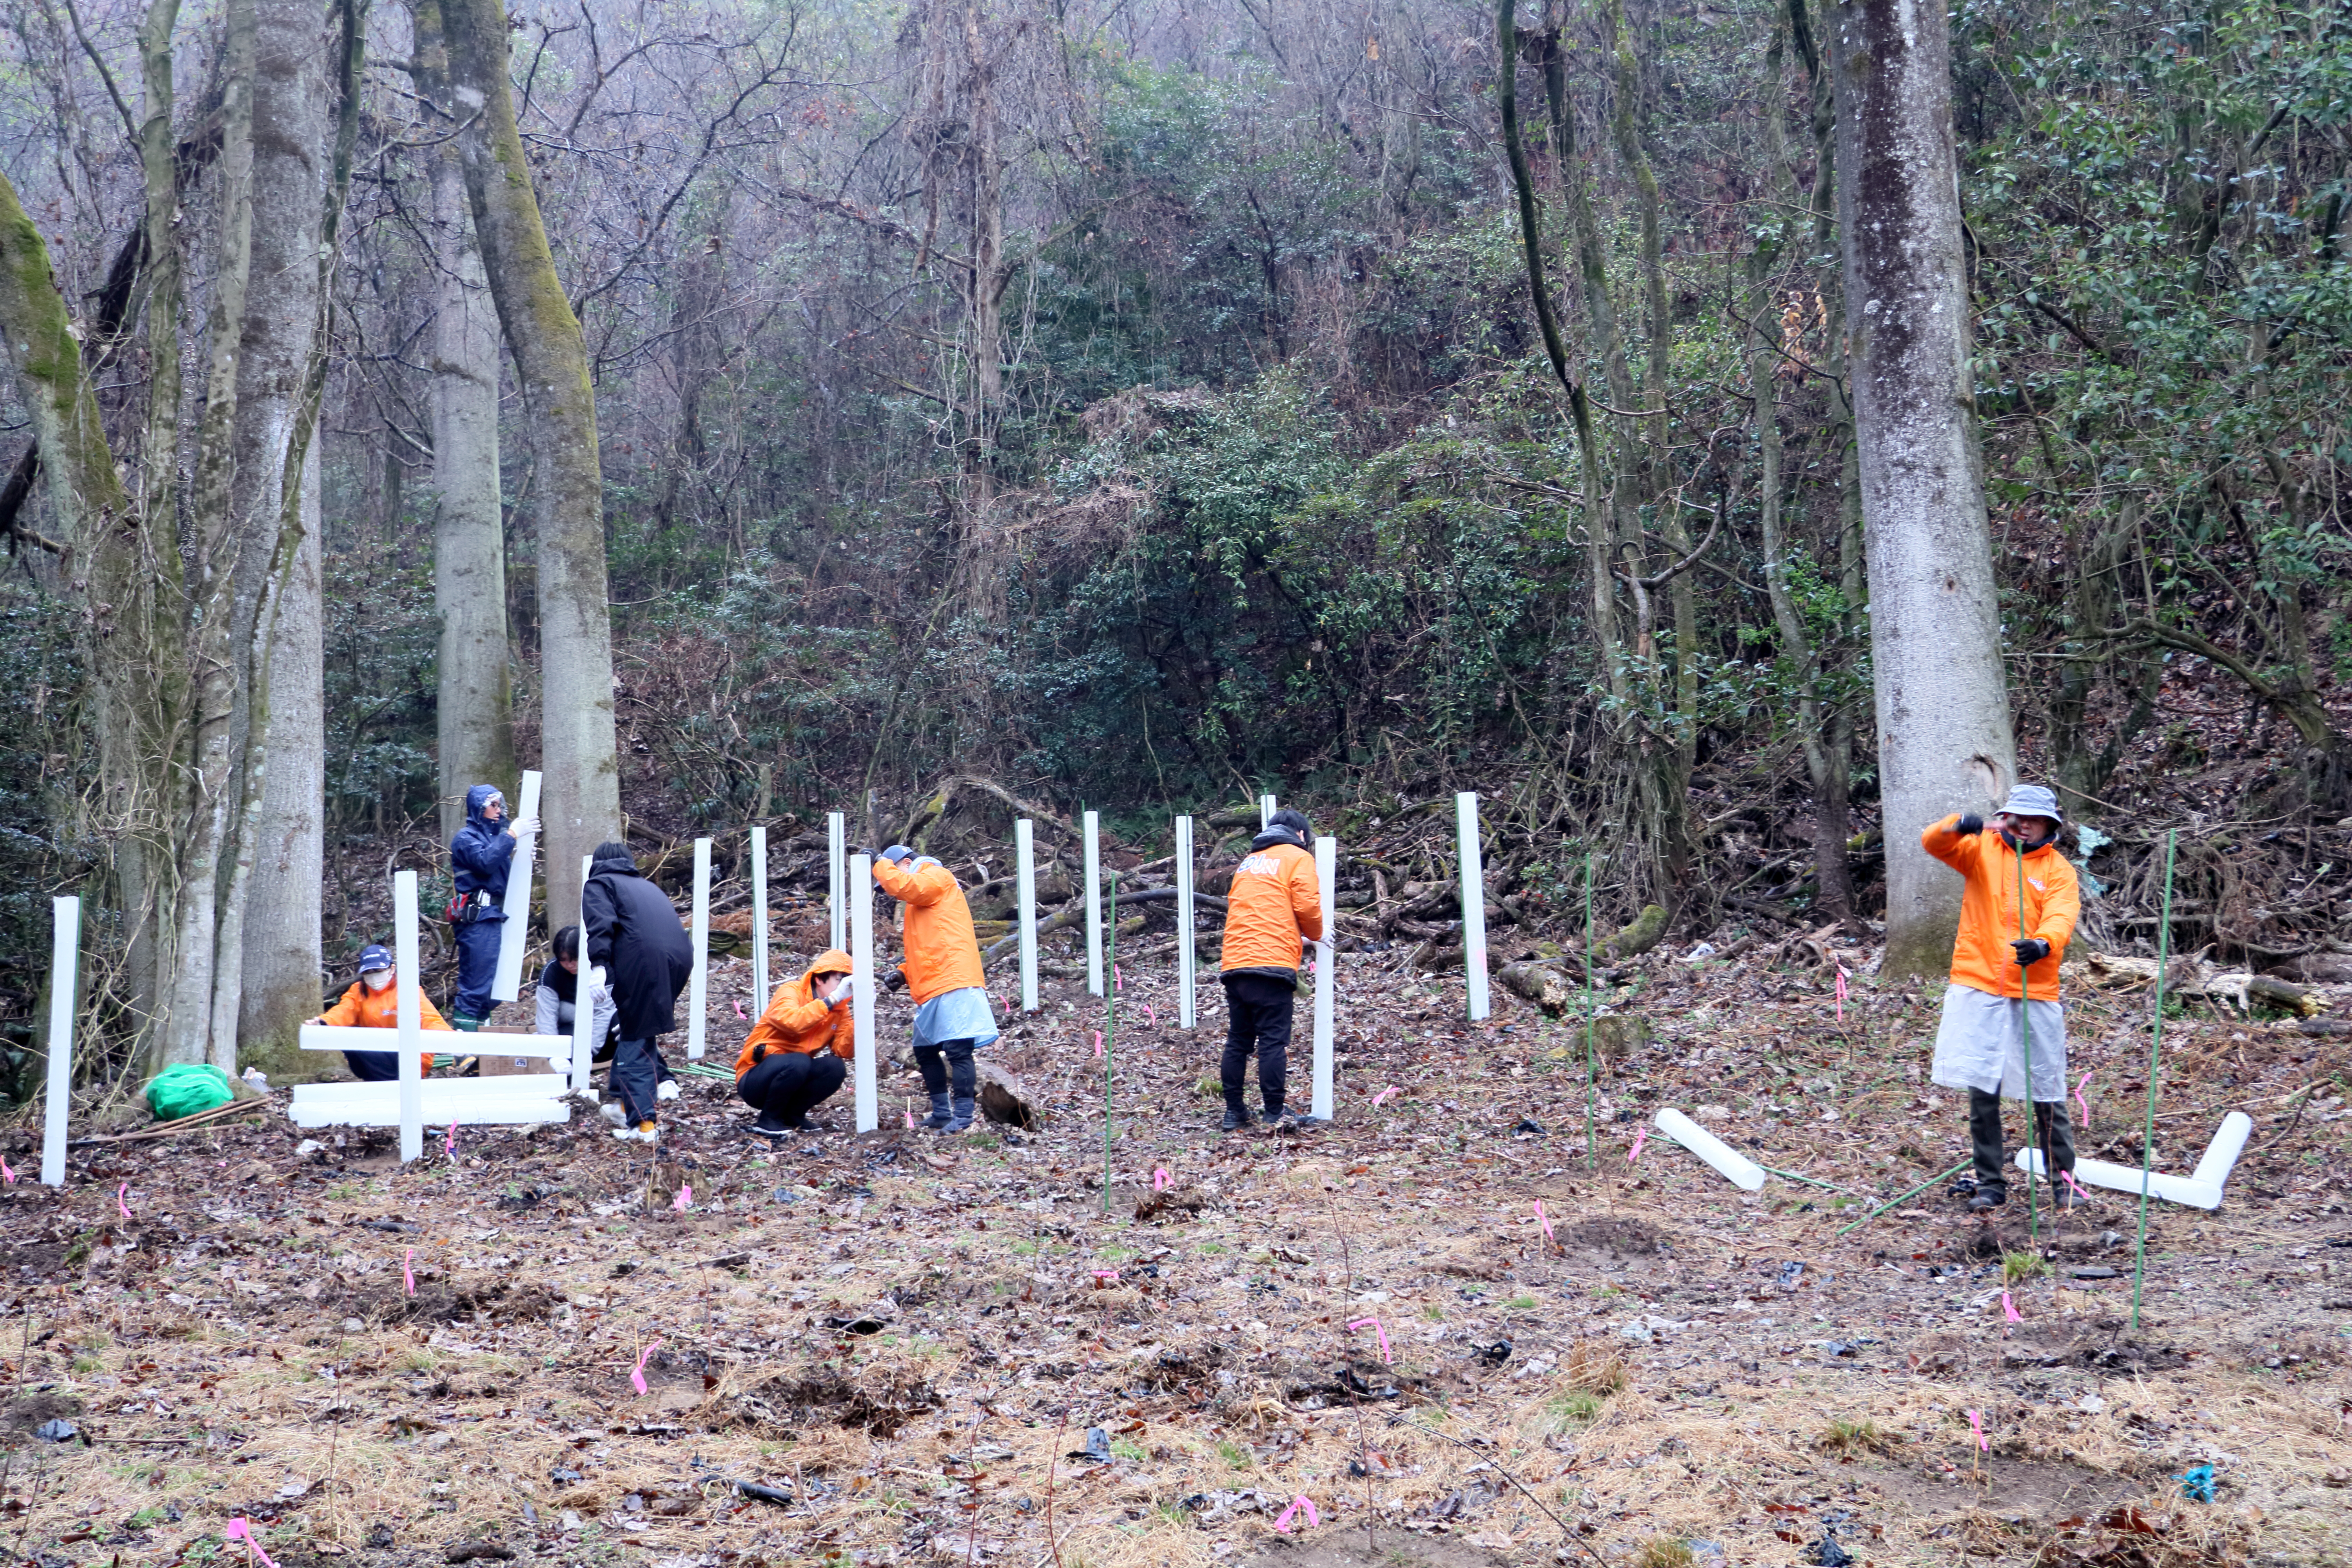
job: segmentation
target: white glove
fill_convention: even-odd
[[[512,824],[509,829],[510,836],[519,838],[534,837],[540,829],[540,820],[534,816],[519,820]]]

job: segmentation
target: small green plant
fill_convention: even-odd
[[[1433,1303],[1423,1306],[1421,1315],[1426,1320],[1434,1322],[1443,1322],[1446,1321],[1443,1310],[1437,1304]]]
[[[1148,1460],[1150,1455],[1143,1447],[1129,1439],[1114,1440],[1110,1447],[1114,1456],[1139,1463]]]
[[[1571,1390],[1549,1398],[1544,1406],[1551,1429],[1556,1433],[1563,1433],[1589,1424],[1599,1417],[1604,1408],[1601,1394],[1583,1390]]]
[[[75,1357],[71,1363],[71,1369],[77,1373],[88,1373],[99,1371],[103,1365],[102,1360],[95,1355],[82,1354]]]
[[[1816,1447],[1829,1452],[1849,1457],[1866,1452],[1885,1452],[1893,1447],[1891,1440],[1869,1419],[1854,1420],[1832,1418],[1823,1428],[1816,1439]]]
[[[1228,1439],[1219,1439],[1216,1445],[1219,1455],[1228,1467],[1239,1470],[1244,1470],[1254,1468],[1253,1457],[1247,1448]]]
[[[1206,1256],[1212,1256],[1224,1254],[1230,1249],[1223,1244],[1213,1241],[1202,1244],[1196,1250],[1201,1254]]]
[[[128,1517],[124,1521],[125,1528],[135,1530],[145,1530],[165,1521],[167,1515],[163,1508],[155,1507],[143,1508]]]
[[[1635,1568],[1696,1568],[1696,1556],[1688,1541],[1678,1536],[1654,1535],[1643,1542],[1633,1558]]]
[[[1538,1302],[1532,1296],[1522,1293],[1512,1298],[1505,1303],[1506,1309],[1512,1310],[1529,1310],[1537,1308]]]
[[[2003,1257],[2002,1265],[2004,1285],[2011,1286],[2051,1274],[2052,1268],[2047,1259],[2035,1252],[2010,1252]]]

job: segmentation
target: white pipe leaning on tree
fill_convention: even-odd
[[[700,1062],[706,1054],[709,896],[712,840],[705,837],[694,840],[691,928],[692,965],[689,983],[688,1060]]]
[[[1021,1004],[1024,1012],[1036,1012],[1040,1006],[1035,883],[1033,822],[1026,817],[1016,820],[1016,871],[1017,902],[1016,914],[1019,946]]]
[[[72,1073],[72,1045],[77,1008],[80,901],[78,896],[53,897],[53,943],[41,1183],[54,1188],[64,1184]]]
[[[602,1043],[592,1038],[593,998],[594,989],[604,983],[602,966],[592,967],[588,960],[588,941],[584,924],[584,889],[593,867],[593,857],[583,857],[580,884],[583,893],[583,908],[578,911],[579,929],[578,966],[574,984],[575,1018],[571,1074],[572,1091],[583,1094],[590,1090],[593,1047]]]
[[[512,858],[501,905],[505,917],[491,994],[495,1001],[515,1001],[519,996],[529,933],[529,921],[536,846],[535,835],[519,839]],[[541,799],[542,774],[537,771],[522,772],[516,821],[537,821]]]
[[[751,1010],[755,1018],[764,1012],[770,998],[768,895],[766,864],[766,826],[755,825],[751,830],[750,850],[752,906],[751,957],[754,996]]]
[[[875,1025],[876,987],[874,963],[874,925],[870,857],[861,854],[850,858],[847,874],[852,886],[865,890],[865,897],[852,897],[847,907],[852,972],[855,1055],[853,1068],[856,1131],[874,1131],[878,1125],[877,1044]]]
[[[1461,880],[1463,948],[1468,1018],[1473,1022],[1488,1018],[1490,1011],[1477,795],[1474,792],[1457,793],[1457,835]]]
[[[394,875],[395,960],[397,964],[395,1049],[397,1061],[401,1162],[405,1164],[423,1157],[421,984],[416,872],[404,869]]]
[[[1090,995],[1104,995],[1102,921],[1099,866],[1098,814],[1091,809],[1083,813],[1083,859],[1085,884],[1085,928],[1087,961],[1087,986]]]
[[[1195,969],[1193,821],[1189,815],[1175,817],[1175,868],[1179,905],[1177,943],[1180,1026],[1188,1030],[1195,1026]]]
[[[1273,793],[1260,796],[1261,832],[1271,826],[1273,818],[1278,808],[1277,797]]]
[[[829,948],[841,950],[847,942],[845,920],[847,908],[845,896],[846,842],[845,813],[828,813],[828,880]]]
[[[1317,945],[1317,981],[1313,1006],[1313,1066],[1311,1115],[1328,1123],[1335,1115],[1334,1066],[1337,976],[1336,968],[1336,838],[1328,836],[1316,838],[1314,851],[1319,890],[1319,907],[1323,933]]]

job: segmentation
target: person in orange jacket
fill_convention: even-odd
[[[2071,1173],[2075,1155],[2065,1110],[2067,1068],[2064,1018],[2059,999],[2061,961],[2081,912],[2078,875],[2054,845],[2063,819],[2053,790],[2019,784],[1990,824],[1975,814],[1954,814],[1923,830],[1921,846],[1966,879],[1961,914],[1931,1070],[1933,1083],[1969,1091],[1975,1173],[1969,1208],[1984,1214],[2006,1200],[2001,1095],[2031,1100],[2033,1138],[2050,1173]],[[2058,1207],[2074,1207],[2077,1192],[2062,1180],[2053,1189]],[[2024,1031],[2030,1024],[2031,1085],[2027,1081]]]
[[[885,848],[872,865],[874,881],[905,906],[902,973],[918,1009],[914,1023],[914,1056],[930,1101],[930,1113],[920,1125],[945,1133],[963,1132],[972,1125],[976,1106],[975,1053],[999,1037],[985,988],[983,970],[971,917],[961,885],[942,863],[900,844]]]
[[[359,962],[359,977],[333,1005],[311,1022],[330,1026],[393,1029],[397,1027],[397,992],[394,957],[386,948],[373,943],[362,950]],[[362,1081],[393,1081],[398,1079],[397,1051],[345,1051],[345,1059],[354,1077]],[[432,1001],[419,991],[421,1028],[428,1031],[453,1032]],[[430,1073],[436,1057],[428,1051],[421,1056],[421,1073]]]
[[[1245,1129],[1254,1120],[1244,1100],[1246,1067],[1254,1053],[1266,1121],[1279,1126],[1312,1123],[1312,1117],[1286,1117],[1286,1058],[1304,942],[1322,938],[1320,892],[1308,818],[1293,809],[1278,811],[1238,866],[1232,879],[1222,949],[1221,981],[1227,998],[1228,1029],[1220,1068],[1225,1104],[1223,1131]]]
[[[809,1129],[806,1113],[838,1090],[855,1057],[855,1032],[851,1006],[851,958],[837,949],[822,952],[798,980],[779,985],[746,1039],[735,1067],[739,1097],[760,1111],[752,1130],[760,1135],[777,1138]]]

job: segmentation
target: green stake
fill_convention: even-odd
[[[1597,1146],[1595,1126],[1596,1070],[1595,1064],[1595,1008],[1593,959],[1593,856],[1588,849],[1585,869],[1585,952],[1587,984],[1587,1025],[1585,1035],[1587,1052],[1587,1131],[1589,1172],[1597,1172]]]
[[[1103,1151],[1104,1163],[1102,1196],[1103,1213],[1108,1216],[1110,1207],[1111,1158],[1111,1095],[1115,1042],[1118,984],[1116,964],[1117,900],[1118,872],[1114,869],[1109,874],[1109,918],[1106,934],[1105,981],[1106,1026],[1104,1035],[1103,1119]]]
[[[1857,1220],[1839,1230],[1835,1235],[1843,1237],[1937,1184],[1958,1174],[1971,1166],[1973,1158],[1962,1162],[1938,1175],[1933,1177],[1886,1203]]]
[[[2138,1333],[2148,1204],[2148,1181],[2153,1161],[2153,1133],[2157,1098],[2167,967],[2168,963],[2169,914],[2173,883],[2176,830],[2168,830],[2166,861],[2150,1058],[2147,1072],[2147,1091],[2142,1167],[2143,1181],[2139,1202],[2131,1316],[2132,1332]]]
[[[2021,1022],[2025,1083],[2027,1153],[2026,1184],[2029,1199],[2029,1242],[2038,1243],[2038,1189],[2035,1184],[2037,1107],[2033,1079],[2030,1014],[2030,966],[2021,964]],[[2022,847],[2012,841],[2018,875],[2019,924],[2020,941],[2026,939],[2023,858]],[[2063,1097],[2062,1093],[2059,1110],[2063,1110]]]

